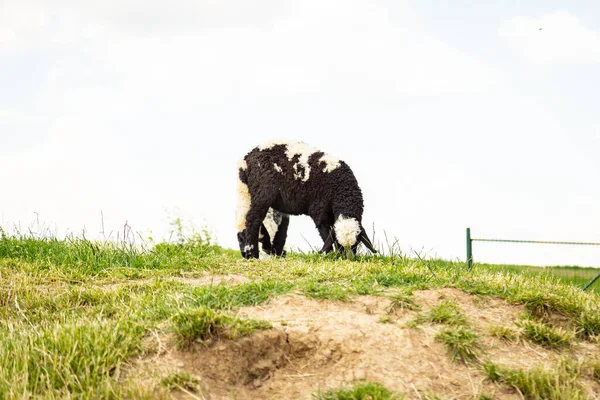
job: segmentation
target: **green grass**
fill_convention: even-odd
[[[458,327],[448,327],[444,328],[437,333],[435,338],[446,346],[449,351],[453,361],[460,360],[467,364],[478,358],[476,352],[480,347],[477,341],[479,336],[469,329],[462,326]]]
[[[582,399],[586,398],[585,393],[579,382],[581,371],[580,364],[571,360],[565,359],[556,367],[552,369],[548,369],[538,366],[526,371],[519,369],[514,369],[506,368],[490,362],[486,363],[483,367],[489,379],[493,381],[506,384],[515,388],[524,395],[526,399],[537,400],[555,400]]]
[[[559,327],[555,328],[543,322],[530,319],[522,320],[518,324],[522,330],[524,336],[532,342],[548,348],[557,349],[563,348],[571,346],[574,333]]]
[[[111,385],[126,359],[140,350],[144,328],[134,319],[121,319],[114,321],[107,321],[99,319],[91,319],[83,321],[73,321],[69,323],[47,323],[42,326],[23,326],[15,322],[0,331],[0,394],[4,393],[19,398],[28,394],[41,395],[51,393],[60,398],[68,393],[96,395],[115,393],[119,390]]]
[[[442,300],[439,304],[431,308],[428,312],[417,317],[417,322],[427,322],[451,325],[454,326],[462,326],[467,324],[467,318],[462,312],[459,305],[455,301],[447,300]]]
[[[193,309],[189,309],[181,310],[173,316],[173,327],[178,343],[181,348],[187,347],[193,343],[198,342],[203,343],[211,339],[223,337],[229,339],[235,339],[239,337],[248,335],[259,329],[266,329],[271,327],[270,323],[266,321],[260,321],[249,319],[242,319],[216,312],[209,308],[204,307]]]
[[[357,384],[350,388],[346,388],[327,391],[323,393],[317,393],[312,396],[316,400],[399,400],[404,398],[404,396],[393,392],[389,390],[379,383],[366,382]]]
[[[181,343],[210,340],[213,336],[236,337],[264,328],[267,324],[234,318],[239,307],[260,305],[275,297],[292,291],[323,300],[351,301],[359,293],[390,297],[390,312],[405,309],[417,310],[411,294],[415,290],[453,287],[469,293],[500,298],[512,303],[524,305],[532,315],[542,318],[558,312],[579,335],[570,341],[585,340],[594,341],[600,334],[600,297],[594,293],[585,293],[553,276],[542,274],[522,274],[476,266],[468,273],[463,262],[413,259],[400,254],[393,256],[358,256],[353,261],[340,256],[290,253],[286,259],[242,260],[237,251],[222,249],[201,236],[186,240],[137,247],[124,243],[101,243],[75,238],[65,240],[36,238],[30,235],[10,236],[0,233],[0,398],[152,398],[155,393],[133,377],[123,378],[126,363],[144,354],[144,338],[156,333],[178,337]],[[456,303],[444,301],[421,315],[422,321],[443,324],[449,328],[444,342],[454,340],[459,346],[467,342],[467,317]],[[205,274],[238,274],[249,278],[248,282],[236,285],[221,284],[196,286],[175,280],[184,277],[200,277]]]
[[[549,276],[557,278],[560,282],[582,288],[592,279],[600,273],[600,268],[590,268],[574,266],[558,266],[540,267],[530,266],[481,264],[477,264],[478,268],[486,269],[492,271],[500,271],[521,274],[526,274],[532,276]],[[600,293],[600,282],[597,281],[589,290]]]
[[[508,342],[514,342],[518,341],[519,337],[519,332],[515,329],[510,327],[498,325],[494,325],[489,327],[489,332],[491,336],[497,337],[504,340]]]

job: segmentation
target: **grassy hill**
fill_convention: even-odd
[[[154,245],[143,251],[132,246],[97,243],[81,239],[62,240],[1,236],[0,241],[0,398],[79,398],[312,399],[476,399],[505,398],[558,399],[593,398],[600,393],[600,295],[583,292],[566,278],[537,270],[520,271],[512,267],[477,265],[468,273],[463,263],[403,257],[364,256],[349,260],[340,256],[290,254],[286,259],[242,260],[236,252],[218,247],[198,238]]]

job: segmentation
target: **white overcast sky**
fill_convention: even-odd
[[[273,138],[299,139],[349,162],[365,195],[364,226],[376,230],[376,241],[396,238],[404,251],[423,250],[423,255],[465,259],[464,229],[470,225],[474,236],[521,239],[600,241],[600,3],[596,1],[551,1],[505,2],[334,0],[180,0],[172,2],[149,0],[0,0],[0,223],[7,229],[17,224],[27,228],[38,218],[59,234],[86,231],[89,237],[99,237],[104,217],[105,232],[121,230],[125,221],[137,232],[165,235],[168,216],[179,216],[198,225],[209,224],[223,246],[237,248],[234,219],[237,160],[258,143]],[[600,248],[475,244],[475,260],[503,263],[600,265]],[[292,217],[288,244],[305,250],[322,244],[309,217]]]

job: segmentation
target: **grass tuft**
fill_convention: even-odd
[[[467,328],[460,326],[461,327],[444,328],[436,334],[436,340],[442,342],[450,352],[452,360],[455,361],[459,359],[468,364],[472,361],[477,358],[476,350],[480,347],[477,341],[478,335]]]
[[[583,311],[575,322],[581,336],[589,338],[593,338],[600,335],[600,308],[598,308],[594,311]]]
[[[393,314],[398,310],[402,311],[406,309],[409,310],[416,310],[420,309],[420,305],[416,304],[412,295],[412,291],[401,291],[389,296],[390,304],[386,308],[386,312],[389,314]]]
[[[540,321],[530,319],[526,319],[516,324],[521,327],[524,336],[532,342],[548,348],[555,349],[566,348],[571,346],[574,335],[574,332],[567,331],[559,327],[555,328]]]
[[[417,322],[427,322],[445,324],[453,326],[462,326],[467,324],[467,319],[456,302],[448,300],[442,300],[438,305],[430,309],[428,313],[417,318]]]
[[[198,388],[199,380],[191,375],[185,371],[176,371],[163,378],[161,381],[161,385],[171,390],[176,389],[183,389],[187,391],[193,392],[197,392]]]
[[[399,400],[404,398],[404,396],[393,392],[389,390],[379,383],[364,382],[357,384],[350,388],[332,390],[322,393],[319,392],[313,395],[314,400]]]
[[[508,342],[514,342],[518,341],[519,337],[519,332],[516,330],[510,327],[498,325],[494,325],[489,327],[489,331],[490,335],[499,338]]]
[[[504,368],[494,363],[488,362],[483,365],[484,370],[491,381],[507,384],[515,388],[528,399],[537,400],[553,400],[580,399],[584,398],[584,391],[579,382],[581,367],[579,363],[575,361],[567,359],[562,359],[554,369],[546,369],[542,367],[535,367],[528,371],[517,369]]]
[[[249,319],[246,320],[218,313],[206,307],[182,310],[173,316],[173,328],[180,348],[185,348],[196,342],[204,343],[210,339],[224,337],[228,339],[235,339],[241,336],[246,336],[259,329],[267,329],[271,327],[270,323],[266,321],[260,321]]]

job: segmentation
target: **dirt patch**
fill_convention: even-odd
[[[235,274],[217,275],[210,274],[199,277],[182,277],[172,278],[172,280],[182,283],[197,286],[204,286],[224,284],[232,285],[236,285],[245,283],[250,282],[250,279],[242,275]]]
[[[414,319],[417,312],[408,310],[398,312],[389,323],[383,323],[390,300],[384,297],[362,296],[351,302],[320,301],[293,294],[276,298],[265,306],[240,308],[239,316],[271,321],[273,328],[235,341],[220,341],[208,346],[199,345],[190,350],[180,351],[166,337],[162,341],[161,351],[140,360],[133,368],[158,378],[174,371],[185,371],[199,379],[204,398],[214,399],[310,399],[315,391],[345,386],[364,379],[381,383],[390,389],[406,394],[408,399],[422,399],[428,394],[434,394],[442,398],[473,399],[483,393],[498,399],[521,399],[520,395],[512,389],[489,382],[479,367],[452,362],[444,346],[434,339],[441,326],[425,324],[415,328],[404,327],[404,323]],[[510,325],[518,318],[523,309],[500,300],[472,296],[455,289],[416,291],[413,297],[423,313],[444,299],[453,299],[458,303],[473,327],[481,336],[485,353],[495,362],[505,365],[524,368],[534,364],[547,363],[557,358],[558,353],[524,343],[507,343],[488,335],[489,324]],[[572,350],[574,356],[585,357],[599,351],[598,345],[588,345]],[[183,392],[172,392],[173,397],[190,398]]]

